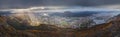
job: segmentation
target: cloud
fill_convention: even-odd
[[[120,0],[4,0],[0,0],[0,8],[26,8],[36,6],[94,6],[92,7],[96,6],[100,6],[109,5],[120,4],[120,1],[119,3]]]

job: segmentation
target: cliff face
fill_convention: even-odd
[[[24,30],[18,30],[11,26],[12,25],[7,24],[6,19],[5,18],[7,17],[0,17],[0,37],[115,37],[116,36],[120,37],[119,34],[120,36],[119,30],[120,32],[120,19],[119,21],[120,17],[119,15],[115,17],[113,19],[107,23],[102,24],[94,26],[95,27],[80,29],[68,29],[60,28],[52,26],[43,25],[43,27],[41,28],[48,27],[47,29],[56,29],[51,31],[47,30],[49,31],[41,30],[26,30],[28,29]]]
[[[34,35],[26,32],[24,31],[19,31],[15,29],[15,28],[11,26],[6,22],[6,18],[2,16],[0,16],[0,37],[33,37]]]

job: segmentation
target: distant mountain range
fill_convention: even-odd
[[[101,12],[89,11],[77,12],[73,12],[67,11],[63,13],[56,13],[58,12],[50,14],[50,16],[56,16],[69,17],[81,17],[92,16],[94,14],[103,13]]]

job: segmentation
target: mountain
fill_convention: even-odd
[[[92,16],[94,14],[98,14],[99,12],[92,11],[88,11],[78,12],[74,12],[66,11],[63,13],[56,13],[58,12],[50,14],[50,16],[55,16],[68,17],[81,17]]]
[[[36,28],[41,28],[39,30],[35,29],[27,29],[21,30],[14,27],[7,22],[7,20],[10,20],[5,18],[9,18],[5,16],[0,16],[0,37],[119,37],[120,33],[119,34],[120,28],[120,15],[118,15],[112,18],[112,19],[105,23],[97,25],[94,26],[89,28],[77,29],[78,28],[74,29],[65,28],[61,28],[54,26],[50,25],[42,24]],[[12,20],[10,21],[14,21],[16,20]],[[18,24],[13,24],[16,25]],[[34,26],[33,28],[35,28]]]

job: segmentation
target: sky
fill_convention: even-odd
[[[80,6],[93,7],[103,7],[107,8],[105,7],[112,8],[110,7],[115,8],[119,8],[120,0],[0,0],[0,9],[2,9],[6,8],[4,9],[9,8],[26,8],[36,6]]]

